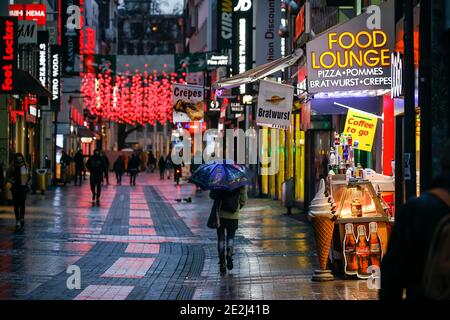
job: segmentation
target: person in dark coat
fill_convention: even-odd
[[[24,156],[20,153],[16,153],[14,157],[13,163],[9,169],[7,177],[8,182],[11,184],[11,189],[13,200],[14,211],[16,219],[16,227],[23,227],[24,223],[25,209],[26,195],[29,190],[30,175],[30,171],[28,165],[26,164]]]
[[[147,163],[148,168],[149,172],[153,173],[156,166],[156,159],[152,152],[150,152],[149,155]]]
[[[83,155],[81,150],[79,149],[75,155],[74,157],[75,167],[75,176],[74,185],[77,185],[78,179],[79,177],[79,183],[80,187],[82,183],[82,179],[84,164]]]
[[[103,164],[103,177],[106,181],[106,184],[109,185],[109,170],[110,164],[109,160],[104,151],[101,152],[101,157]],[[103,183],[103,178],[102,181]]]
[[[398,300],[402,299],[404,290],[406,290],[406,299],[425,299],[422,283],[424,275],[424,271],[429,251],[430,243],[439,223],[445,216],[449,214],[449,207],[438,197],[431,193],[425,192],[420,197],[411,199],[396,213],[394,226],[389,240],[387,252],[382,261],[381,266],[381,288],[379,294],[380,299],[387,300]],[[442,157],[442,174],[434,181],[432,189],[440,189],[449,193],[450,191],[450,141],[445,145]]]
[[[100,155],[100,150],[96,149],[91,157],[87,160],[86,166],[90,173],[90,186],[92,194],[92,201],[97,203],[98,205],[100,201],[101,187],[102,181],[104,168],[104,164]]]
[[[173,170],[173,163],[171,158],[171,154],[169,153],[166,158],[165,169],[167,170],[168,174],[168,179],[170,179],[171,173],[172,168]]]
[[[113,169],[116,175],[116,181],[118,185],[121,185],[122,177],[122,176],[125,171],[125,165],[122,154],[121,156],[120,154],[119,156],[113,165]]]
[[[138,157],[133,153],[130,160],[129,159],[128,167],[128,171],[130,175],[130,185],[136,185],[136,177],[138,173],[140,164],[140,161]]]
[[[158,166],[160,174],[160,180],[164,180],[164,175],[166,168],[166,161],[165,161],[163,156],[161,156],[158,163]]]
[[[64,186],[65,186],[67,182],[69,177],[68,178],[69,173],[68,172],[70,163],[72,159],[71,158],[63,149],[61,152],[61,156],[60,161],[62,178]]]

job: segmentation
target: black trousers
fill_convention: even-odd
[[[15,216],[17,221],[24,219],[25,213],[25,205],[27,189],[25,186],[19,186],[17,187],[13,187],[12,190],[13,203]]]
[[[82,168],[76,168],[75,173],[75,178],[74,182],[76,186],[78,179],[79,177],[79,184],[81,185],[82,182],[83,170]]]
[[[101,193],[101,187],[102,181],[101,177],[92,177],[91,175],[90,180],[90,186],[93,198],[94,200],[95,196],[97,200],[99,200]]]
[[[218,242],[218,253],[220,259],[225,259],[225,252],[227,248],[232,248],[235,236],[236,231],[238,228],[238,219],[230,219],[220,218],[220,226],[217,230]]]
[[[132,170],[128,171],[130,172],[130,185],[135,185],[136,183],[137,170]]]
[[[104,174],[103,172],[104,176],[105,180],[106,180],[106,184],[109,184],[109,174],[108,170],[104,170]]]
[[[160,179],[163,180],[164,180],[164,174],[165,170],[160,170]]]
[[[121,184],[122,179],[122,175],[124,174],[116,172],[116,180],[117,184]]]

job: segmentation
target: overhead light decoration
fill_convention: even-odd
[[[128,71],[123,75],[117,75],[113,76],[109,72],[96,74],[88,73],[83,75],[81,89],[85,106],[88,108],[90,114],[108,120],[119,123],[136,124],[143,125],[147,123],[154,125],[157,122],[163,124],[167,121],[172,122],[172,83],[185,83],[184,78],[179,77],[177,73],[168,73],[164,71],[160,74],[155,70],[151,72],[135,70],[133,74]]]

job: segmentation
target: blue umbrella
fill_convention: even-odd
[[[201,165],[192,175],[189,180],[190,182],[195,184],[204,190],[208,190],[210,189],[231,191],[237,188],[250,184],[251,180],[250,173],[246,167],[235,163],[229,160],[222,162],[216,161]]]

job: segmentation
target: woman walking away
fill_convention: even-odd
[[[8,181],[11,185],[11,188],[13,200],[14,211],[16,219],[16,227],[23,227],[24,225],[25,207],[26,195],[29,190],[30,175],[30,171],[25,161],[24,156],[20,153],[16,153],[13,163],[10,168],[8,174]]]
[[[104,168],[102,159],[100,155],[100,150],[96,149],[93,154],[88,160],[86,164],[87,169],[90,171],[90,184],[92,195],[92,201],[98,205],[100,200],[101,191],[101,187],[103,175],[103,170]]]
[[[233,270],[233,244],[236,231],[238,229],[239,213],[240,209],[246,204],[248,198],[247,193],[247,187],[244,186],[231,191],[211,190],[210,196],[214,201],[214,205],[219,206],[220,214],[220,226],[217,230],[218,242],[218,248],[220,271],[223,275],[227,270]]]
[[[158,164],[160,175],[160,180],[164,180],[165,167],[166,163],[163,156],[161,156],[159,160]]]
[[[125,170],[125,165],[122,154],[121,156],[120,154],[119,156],[113,165],[113,169],[116,175],[116,177],[117,185],[121,185],[122,177],[123,174]]]

